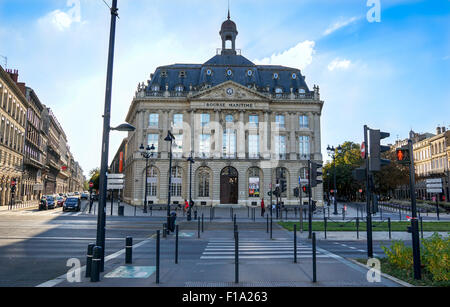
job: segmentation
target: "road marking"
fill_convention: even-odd
[[[19,239],[26,240],[30,240],[34,239],[41,240],[65,240],[63,241],[70,240],[83,240],[96,241],[96,238],[92,238],[74,237],[0,237],[0,240],[15,240]],[[106,238],[106,240],[124,240],[124,238]],[[145,238],[133,238],[136,240],[145,240]]]
[[[248,256],[239,256],[239,259],[268,259],[266,260],[275,259],[291,259],[293,258],[293,254],[291,255],[274,255],[266,256],[262,255],[260,256],[256,255]],[[201,256],[200,259],[233,259],[236,257],[234,256]],[[297,258],[312,258],[312,256],[311,255],[305,256],[307,255],[298,255]],[[316,255],[317,258],[328,258],[328,256],[326,255]]]
[[[53,287],[66,280],[67,276],[68,275],[64,274],[54,279],[40,284],[35,287]],[[110,260],[116,258],[121,255],[125,253],[125,249],[122,249],[115,253],[105,257],[104,261],[105,263]],[[139,247],[149,242],[157,235],[153,235],[148,238],[138,243],[133,246],[134,249]],[[80,268],[80,275],[84,273],[86,269],[86,266],[84,266]]]

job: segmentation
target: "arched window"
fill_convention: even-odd
[[[198,177],[197,175],[198,181],[198,197],[209,197],[210,195],[210,173],[208,169],[206,168],[201,168],[198,172]]]
[[[158,176],[158,171],[156,167],[151,167],[147,169],[147,196],[151,196],[155,197],[157,196]]]
[[[181,197],[182,193],[182,169],[179,167],[174,167],[172,168],[171,191],[171,196],[177,197]]]
[[[260,177],[260,169],[256,167],[249,168],[248,175],[249,193],[249,197],[252,197],[259,198],[261,194],[260,187],[261,178]]]
[[[283,89],[281,87],[277,87],[275,90],[275,93],[277,98],[281,98],[282,97]]]

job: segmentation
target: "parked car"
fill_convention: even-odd
[[[87,199],[85,200],[89,199],[89,193],[88,192],[85,192],[81,193],[81,194],[80,198],[83,199]]]
[[[56,197],[52,195],[47,195],[49,196],[46,196],[47,205],[47,209],[53,209],[55,208],[57,204],[56,203]]]
[[[48,210],[47,201],[47,200],[46,196],[42,196],[40,200],[39,207],[39,211],[44,210]]]
[[[59,196],[57,198],[57,206],[59,207],[63,207],[65,200],[66,200],[65,197]]]
[[[76,197],[71,197],[67,198],[63,206],[63,211],[81,211],[81,202],[80,198]]]
[[[79,196],[81,194],[77,191],[75,192],[74,193],[75,196]]]

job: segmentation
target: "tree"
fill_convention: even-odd
[[[374,176],[375,192],[381,195],[392,195],[395,189],[400,186],[405,185],[409,185],[409,166],[399,164],[396,160],[396,150],[392,150],[382,154],[384,159],[388,159],[392,162],[388,165],[382,167],[380,172],[376,172]]]
[[[89,174],[91,177],[89,181],[89,182],[93,182],[93,186],[92,189],[99,190],[99,181],[100,169],[98,168],[93,168],[89,173]]]

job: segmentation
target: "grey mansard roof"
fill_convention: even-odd
[[[310,92],[308,87],[299,69],[281,66],[271,65],[256,65],[242,55],[237,54],[235,47],[235,40],[238,33],[235,23],[231,21],[228,14],[228,20],[223,23],[220,33],[222,38],[222,49],[221,53],[214,56],[203,64],[176,64],[158,67],[152,75],[145,89],[148,93],[156,91],[176,91],[177,87],[182,86],[184,91],[199,91],[207,88],[216,86],[227,81],[231,80],[244,86],[253,88],[261,92],[268,92],[273,93],[277,88],[281,89],[283,93],[298,92],[303,89],[306,93]],[[232,49],[226,49],[225,45],[225,41],[232,41]],[[228,70],[233,71],[231,76],[227,74]],[[273,78],[276,73],[278,78]]]

